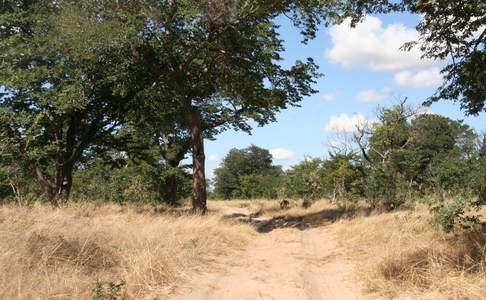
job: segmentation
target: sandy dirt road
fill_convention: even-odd
[[[222,267],[219,272],[197,274],[170,295],[168,299],[189,299],[193,300],[212,299],[238,300],[245,299],[364,299],[357,284],[352,281],[352,268],[343,256],[337,244],[332,230],[325,226],[303,230],[292,228],[276,229],[266,233],[262,233],[243,251],[234,256],[225,258],[220,262]]]

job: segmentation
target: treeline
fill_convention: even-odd
[[[303,98],[318,92],[313,86],[320,74],[312,58],[305,58],[286,68],[281,65],[284,43],[278,32],[280,16],[284,16],[301,32],[303,44],[315,37],[321,24],[327,26],[350,18],[355,25],[368,13],[408,12],[424,16],[418,26],[421,44],[407,43],[404,50],[418,46],[427,58],[440,59],[453,57],[443,70],[445,82],[427,102],[446,100],[459,101],[466,114],[474,115],[485,111],[485,19],[486,8],[481,0],[428,2],[418,1],[325,1],[155,0],[151,1],[111,0],[6,0],[0,2],[0,196],[4,199],[44,199],[56,207],[75,198],[122,201],[138,201],[154,198],[174,204],[188,193],[187,177],[192,176],[191,190],[193,210],[204,213],[206,209],[206,188],[204,139],[213,139],[222,131],[233,129],[250,132],[253,125],[262,126],[274,121],[279,111],[298,105]],[[398,195],[403,182],[418,185],[417,190],[424,190],[430,183],[419,178],[420,174],[408,174],[408,169],[395,159],[413,140],[397,148],[401,141],[393,139],[389,144],[376,144],[373,139],[379,131],[370,134],[364,129],[360,142],[368,169],[385,179],[401,174],[396,189]],[[260,178],[244,176],[238,180],[250,186],[274,177],[276,169]],[[191,171],[180,163],[189,152],[192,157]],[[416,164],[431,172],[428,157]],[[339,195],[349,192],[343,183],[335,192]],[[255,196],[255,192],[248,188],[240,191],[242,195]],[[311,183],[315,196],[323,188]]]
[[[466,124],[440,115],[424,113],[417,109],[413,109],[404,102],[391,107],[380,109],[375,121],[359,124],[354,134],[341,137],[341,141],[334,141],[334,146],[325,159],[317,158],[308,158],[286,171],[273,164],[269,151],[253,146],[241,150],[233,149],[224,159],[220,167],[215,172],[215,198],[302,198],[305,205],[311,205],[314,200],[320,198],[328,198],[342,206],[353,205],[362,200],[372,206],[390,210],[412,205],[417,201],[426,202],[436,214],[436,221],[447,230],[451,230],[458,223],[469,226],[478,220],[468,213],[486,203],[486,134],[479,134]]]

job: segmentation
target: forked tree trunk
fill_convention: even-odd
[[[187,118],[189,122],[191,132],[192,146],[193,170],[193,192],[192,205],[194,212],[204,214],[207,209],[206,180],[205,175],[205,164],[204,141],[202,133],[201,119],[200,114],[195,108],[191,107],[188,113]]]
[[[35,176],[38,183],[43,193],[50,203],[55,207],[59,207],[61,203],[66,202],[69,198],[72,186],[72,174],[73,170],[72,166],[67,166],[59,169],[55,177],[54,184],[51,184],[45,177],[40,167],[36,165],[35,168]]]

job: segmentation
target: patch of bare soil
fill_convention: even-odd
[[[271,219],[257,219],[251,221],[256,224],[256,228],[261,234],[243,251],[234,256],[224,258],[220,263],[221,267],[218,272],[197,274],[171,294],[167,299],[235,299],[364,299],[357,284],[351,280],[352,267],[342,254],[332,230],[327,227],[309,227],[304,230],[298,226],[272,226],[272,230],[259,230],[259,224],[273,224]],[[242,208],[237,211],[225,210],[225,214],[233,217],[242,218],[250,214]]]

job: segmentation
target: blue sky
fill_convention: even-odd
[[[298,59],[313,58],[325,76],[319,79],[314,88],[320,91],[315,95],[305,98],[300,107],[290,108],[278,114],[277,122],[254,129],[251,135],[238,131],[228,131],[218,135],[214,141],[206,141],[207,167],[207,175],[211,178],[214,170],[231,148],[243,148],[253,144],[270,150],[274,156],[274,162],[286,168],[299,162],[307,156],[322,157],[327,154],[329,141],[335,139],[336,131],[351,131],[354,127],[354,123],[363,119],[372,119],[378,105],[387,106],[401,98],[408,97],[410,104],[420,104],[435,91],[441,80],[438,71],[443,63],[439,62],[419,60],[420,52],[405,53],[398,49],[403,43],[414,39],[416,35],[415,27],[420,17],[406,14],[392,14],[384,16],[369,16],[356,29],[351,29],[345,24],[330,28],[322,28],[316,38],[305,45],[301,43],[302,38],[297,30],[286,19],[281,19],[280,33],[285,45],[283,66],[290,66]],[[428,111],[457,119],[462,119],[478,131],[485,131],[486,113],[475,117],[465,117],[458,105],[451,102],[440,102],[432,105]]]

